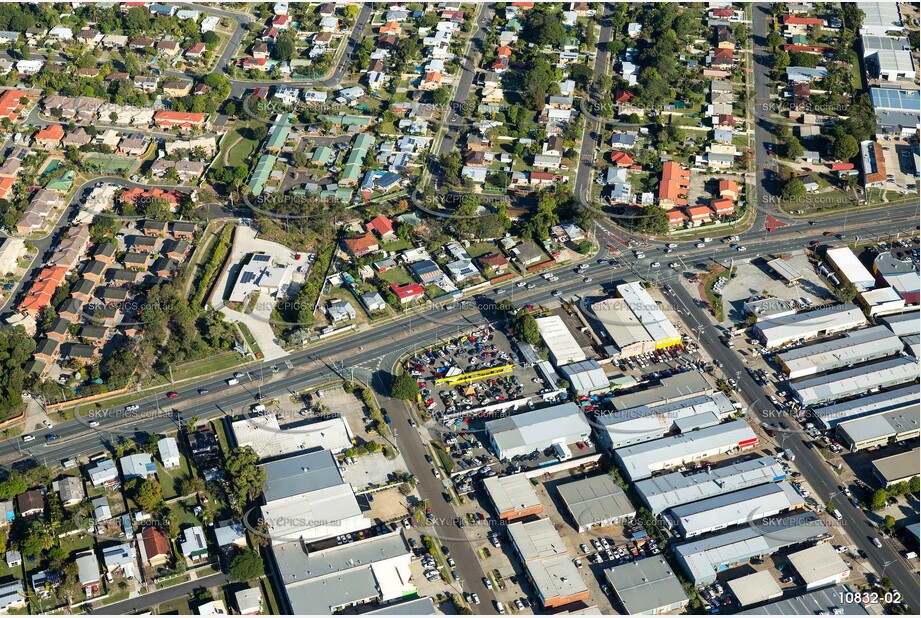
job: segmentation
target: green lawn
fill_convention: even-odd
[[[171,499],[179,495],[179,490],[178,485],[181,479],[191,476],[192,473],[185,455],[180,455],[180,467],[169,470],[164,469],[161,464],[157,461],[157,472],[161,486],[163,498],[167,500]]]
[[[383,251],[394,252],[400,251],[412,248],[412,244],[408,241],[400,239],[390,242],[381,244],[381,248]]]
[[[479,243],[472,243],[467,249],[468,254],[473,258],[477,258],[484,255],[497,251],[496,246],[491,243],[483,242]]]
[[[408,284],[413,282],[412,277],[405,271],[401,268],[394,268],[382,273],[378,273],[379,277],[388,283],[402,285]]]
[[[239,120],[230,132],[226,134],[221,144],[221,151],[218,155],[217,162],[221,164],[226,163],[226,167],[246,166],[247,160],[253,153],[259,145],[257,142],[244,135],[247,129],[251,128],[260,122],[254,119]]]

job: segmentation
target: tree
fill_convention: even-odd
[[[794,160],[799,158],[804,154],[805,150],[798,138],[794,136],[789,136],[787,139],[784,150],[784,154],[787,159]]]
[[[859,149],[859,145],[856,139],[852,135],[846,134],[835,139],[832,152],[835,159],[839,161],[848,161],[857,155]]]
[[[870,509],[876,511],[885,507],[889,497],[888,492],[884,489],[876,489],[869,500]]]
[[[241,583],[255,580],[262,576],[265,572],[264,563],[262,557],[256,552],[248,549],[238,552],[231,561],[229,571],[232,578]]]
[[[293,35],[286,31],[277,37],[274,45],[272,49],[273,56],[278,60],[282,62],[287,62],[293,57],[295,50],[295,45]]]
[[[781,195],[784,200],[789,201],[793,201],[805,197],[807,193],[805,186],[802,180],[796,177],[792,177],[783,186],[781,190]]]
[[[440,107],[445,105],[449,102],[450,98],[450,94],[449,90],[445,87],[441,87],[433,92],[433,103]]]
[[[855,285],[849,282],[846,282],[834,291],[836,296],[841,302],[851,302],[856,298],[858,291]]]
[[[0,328],[0,421],[22,406],[22,396],[26,375],[24,368],[35,348],[35,340],[27,334],[22,326]]]
[[[157,510],[163,502],[162,491],[161,487],[158,481],[154,479],[147,479],[135,478],[128,482],[128,491],[134,501],[143,510],[147,512],[152,512]]]
[[[25,492],[29,488],[24,478],[19,474],[15,472],[11,472],[7,478],[0,482],[0,499],[7,500]]]
[[[394,379],[391,389],[391,396],[395,398],[407,401],[414,401],[418,394],[418,386],[414,378],[409,373],[402,373]]]
[[[515,333],[517,338],[532,345],[536,345],[540,344],[541,338],[539,330],[535,319],[531,312],[523,308],[515,317],[514,321]]]
[[[30,558],[37,558],[52,547],[54,543],[54,537],[47,522],[40,518],[28,520],[25,532],[20,544],[23,553]]]
[[[237,507],[241,508],[243,504],[256,498],[263,491],[266,479],[266,473],[264,469],[258,466],[259,457],[253,448],[249,446],[233,448],[226,462],[225,467],[229,476],[232,492],[237,501]]]

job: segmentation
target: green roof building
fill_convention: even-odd
[[[283,114],[279,119],[278,123],[274,124],[271,133],[268,138],[265,149],[272,151],[280,151],[284,146],[290,133],[291,125],[290,114]]]
[[[262,156],[257,163],[249,181],[249,185],[253,195],[261,195],[277,160],[277,156],[268,154]]]
[[[368,151],[374,144],[374,137],[368,134],[363,133],[356,136],[352,149],[346,161],[342,175],[339,181],[340,183],[357,184],[360,180],[363,161]]]
[[[311,158],[311,164],[320,165],[324,166],[330,163],[334,153],[332,149],[326,146],[321,146],[316,148]]]
[[[63,174],[49,181],[45,188],[65,193],[70,190],[76,176],[76,172],[72,170],[68,170]]]

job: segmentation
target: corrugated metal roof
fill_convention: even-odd
[[[915,359],[899,357],[828,374],[818,377],[790,383],[795,396],[804,406],[831,401],[863,393],[876,388],[883,388],[913,381],[918,378],[918,363]]]
[[[866,320],[861,309],[849,303],[841,305],[797,313],[793,315],[777,317],[760,321],[755,325],[755,329],[761,334],[768,347],[774,347],[803,338],[812,338],[824,332],[833,332],[866,325]]]
[[[692,432],[617,449],[614,454],[621,463],[629,480],[634,481],[650,477],[654,469],[664,464],[687,462],[694,460],[702,453],[709,452],[715,449],[724,449],[735,448],[738,444],[757,438],[750,426],[743,420],[739,420]]]
[[[858,602],[845,602],[845,599],[859,597],[854,589],[846,586],[830,587],[809,592],[803,595],[786,599],[740,612],[738,614],[780,616],[784,615],[801,616],[831,614],[834,608],[841,609],[840,614],[847,615],[868,615],[866,609]]]
[[[622,602],[629,615],[651,613],[655,610],[687,603],[688,598],[680,581],[666,561],[660,557],[640,560],[604,570],[606,579]]]
[[[868,359],[897,354],[902,350],[902,342],[885,326],[876,326],[845,334],[842,338],[810,345],[778,354],[778,358],[786,365],[792,375],[809,371],[816,373],[864,361]]]
[[[586,355],[560,316],[552,315],[545,317],[537,318],[536,322],[541,336],[555,361],[558,366],[586,360]]]
[[[714,530],[755,520],[801,505],[804,500],[788,482],[783,482],[760,485],[708,498],[701,501],[674,507],[671,512],[673,519],[686,538]]]
[[[522,510],[534,507],[541,504],[531,480],[524,474],[515,474],[502,477],[497,476],[488,478],[483,481],[484,487],[500,514],[512,510]]]
[[[570,443],[567,437],[576,435],[583,436],[590,433],[591,428],[576,404],[568,402],[559,405],[489,421],[485,425],[486,429],[491,435],[494,442],[501,452],[505,452],[524,447],[526,452],[545,447],[562,440]],[[571,441],[581,439],[577,437]]]
[[[832,429],[843,422],[877,412],[889,410],[921,402],[917,386],[912,385],[851,400],[843,403],[826,406],[813,409],[813,414],[827,429]]]

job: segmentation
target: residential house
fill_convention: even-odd
[[[125,480],[129,480],[133,478],[142,478],[146,479],[157,475],[157,470],[156,465],[150,455],[146,453],[140,453],[123,457],[119,461],[123,476]]]
[[[180,549],[183,556],[191,562],[197,562],[207,558],[208,553],[206,540],[202,526],[193,526],[185,529],[183,532],[184,539],[180,542]]]
[[[397,296],[401,304],[408,304],[416,301],[424,296],[424,290],[421,285],[414,283],[404,285],[392,284],[390,287],[391,291]]]
[[[69,508],[78,504],[84,499],[85,493],[82,480],[78,477],[72,476],[66,476],[52,483],[52,489],[58,493],[63,506]]]
[[[379,242],[375,236],[369,232],[351,238],[343,239],[343,244],[346,251],[352,258],[357,259],[378,251],[380,250]]]
[[[160,530],[153,526],[149,526],[143,530],[140,536],[140,547],[142,554],[142,562],[152,567],[157,567],[166,564],[171,554],[169,542],[164,534]]]
[[[44,513],[45,502],[43,493],[39,490],[33,489],[20,494],[16,498],[17,508],[19,513],[19,517],[28,517]]]
[[[65,135],[64,129],[59,125],[54,124],[43,127],[35,134],[33,143],[35,147],[47,150],[51,150],[59,147]]]

